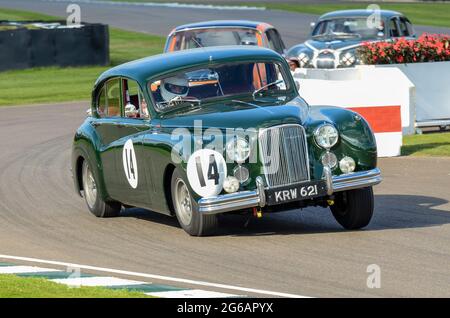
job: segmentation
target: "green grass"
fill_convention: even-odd
[[[117,289],[110,289],[99,287],[88,287],[72,288],[62,284],[55,283],[43,278],[27,277],[26,278],[8,274],[0,274],[0,298],[146,298],[150,297],[143,293]]]
[[[89,100],[92,87],[97,77],[109,67],[87,67],[65,68],[52,67],[0,72],[0,106],[25,104],[46,103],[80,100]],[[110,28],[110,55],[111,67],[128,61],[155,54],[161,53],[163,49],[165,38],[136,32],[131,32],[118,29]],[[58,19],[54,17],[24,11],[0,9],[0,19],[21,20],[39,19],[46,20]]]
[[[229,2],[223,1],[213,2],[209,2],[205,0],[179,0],[172,2],[195,3],[206,3],[220,5],[241,5],[265,7],[268,9],[281,10],[293,12],[306,13],[320,15],[330,11],[348,9],[365,9],[370,3],[377,3],[383,9],[399,11],[405,14],[414,24],[446,27],[450,27],[450,3],[388,3],[375,1],[364,3],[348,3],[302,4],[283,3],[282,1],[277,2],[275,1],[266,3],[248,2]],[[113,0],[116,1],[139,2],[165,2],[160,0]]]
[[[427,134],[404,136],[403,139],[403,145],[401,151],[402,155],[423,156],[450,156],[450,133],[429,133]]]

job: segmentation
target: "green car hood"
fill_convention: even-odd
[[[210,127],[222,129],[229,128],[260,128],[283,124],[303,124],[308,116],[309,106],[305,105],[293,105],[288,103],[280,105],[262,106],[252,103],[230,102],[232,103],[221,103],[206,105],[182,114],[171,114],[170,117],[160,119],[162,128],[181,127],[192,129],[194,128],[194,121],[201,121],[202,128],[210,128]]]

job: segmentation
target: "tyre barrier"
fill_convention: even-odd
[[[65,67],[72,66],[105,65],[109,65],[109,34],[108,25],[93,23],[85,23],[75,26],[66,26],[64,21],[22,21],[18,22],[1,20],[0,26],[0,71],[16,69],[23,69],[35,67],[54,66],[60,66]]]

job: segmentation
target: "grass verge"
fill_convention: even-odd
[[[58,102],[90,99],[90,95],[93,84],[98,76],[109,67],[91,66],[87,67],[59,68],[55,67],[38,68],[0,72],[0,106],[54,102]],[[111,66],[147,56],[161,53],[163,49],[165,38],[136,32],[131,32],[118,29],[110,28],[110,56]],[[0,9],[0,20],[53,20],[58,18],[31,12],[5,9]]]
[[[62,284],[55,283],[43,278],[27,277],[26,278],[8,274],[0,274],[0,298],[147,298],[151,297],[143,293],[117,289],[110,289],[99,287],[88,287],[72,288]]]
[[[450,156],[450,133],[429,133],[427,134],[404,136],[403,139],[403,145],[401,151],[402,155],[423,156]]]

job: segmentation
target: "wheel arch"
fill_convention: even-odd
[[[73,179],[74,184],[76,192],[81,196],[81,191],[83,190],[82,179],[82,166],[84,161],[87,160],[90,164],[91,168],[96,179],[98,184],[98,189],[102,198],[107,200],[108,196],[103,176],[103,168],[100,156],[96,146],[91,140],[85,136],[76,136],[73,146],[72,151],[72,167],[71,167]]]
[[[171,184],[172,177],[174,170],[175,172],[176,167],[173,163],[169,163],[166,167],[164,172],[163,179],[163,186],[164,194],[167,205],[168,208],[171,215],[175,215],[175,212],[172,201]]]

